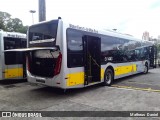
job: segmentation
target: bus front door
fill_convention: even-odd
[[[84,85],[88,85],[89,83],[100,82],[101,78],[101,39],[98,37],[90,36],[87,35],[83,36],[83,41],[84,57]]]
[[[149,57],[150,63],[150,67],[156,68],[156,66],[157,62],[156,64],[157,58],[157,50],[155,46],[150,46],[149,49]]]

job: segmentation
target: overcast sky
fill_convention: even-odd
[[[46,14],[47,20],[58,18],[58,16],[61,16],[63,20],[64,19],[74,24],[78,25],[98,28],[103,29],[112,29],[116,28],[119,32],[130,34],[136,37],[141,38],[142,38],[142,33],[147,30],[150,34],[150,36],[157,38],[158,35],[160,35],[160,0],[46,0]],[[29,10],[35,10],[37,11],[34,15],[34,22],[36,23],[38,22],[38,0],[0,0],[0,11],[7,12],[11,14],[14,19],[15,17],[19,18],[23,21],[24,25],[31,25],[32,23],[32,17],[30,12],[29,14]]]

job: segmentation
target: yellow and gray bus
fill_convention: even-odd
[[[9,79],[21,79],[25,77],[26,77],[25,62],[25,57],[22,53],[16,52],[8,52],[6,53],[3,51],[7,50],[21,48],[26,48],[26,44],[27,40],[26,38],[26,34],[23,34],[15,32],[6,32],[2,30],[0,30],[0,80]]]
[[[153,50],[151,50],[153,44],[149,42],[140,40],[128,35],[123,34],[111,31],[103,31],[95,29],[80,26],[67,23],[61,19],[56,19],[58,20],[53,20],[36,24],[29,27],[27,38],[27,44],[28,48],[24,49],[17,49],[14,51],[23,51],[27,52],[27,77],[29,82],[33,83],[42,84],[48,86],[61,88],[63,89],[84,87],[100,83],[102,83],[105,85],[112,85],[113,80],[127,76],[139,73],[148,73],[148,69],[152,66],[150,58],[152,58],[153,54]]]
[[[158,52],[157,57],[157,64],[160,68],[160,52]]]

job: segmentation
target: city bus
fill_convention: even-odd
[[[150,57],[152,54],[148,53],[151,52],[148,48],[153,46],[153,44],[149,42],[134,38],[133,36],[120,33],[116,32],[117,31],[100,30],[86,27],[82,27],[78,25],[74,25],[66,22],[60,18],[55,20],[47,21],[36,24],[29,27],[27,35],[27,49],[16,49],[13,51],[25,52],[27,57],[26,62],[27,60],[27,74],[28,82],[40,84],[48,86],[61,88],[63,89],[76,88],[80,88],[101,83],[107,86],[111,85],[116,79],[135,74],[140,73],[147,74],[151,64]],[[8,50],[7,52],[10,52],[14,50]]]
[[[6,32],[2,30],[0,30],[0,80],[13,79],[22,79],[26,77],[25,61],[25,57],[22,53],[16,52],[9,52],[5,53],[4,51],[6,50],[20,48],[26,48],[26,44],[27,40],[26,38],[26,34],[19,33],[15,32]]]
[[[136,53],[138,57],[140,53],[141,54],[147,57],[144,59],[148,59],[150,64],[149,67],[152,68],[156,68],[157,66],[157,56],[158,58],[157,53],[157,49],[156,45],[152,44],[154,45],[147,45],[146,47],[146,45],[139,48],[137,48],[133,51],[135,51],[135,55]]]
[[[160,68],[160,51],[157,55],[157,64]]]

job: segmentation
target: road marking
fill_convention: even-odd
[[[148,85],[152,85],[154,84],[147,83],[137,82],[133,82],[127,81],[127,83],[131,84],[129,83],[133,84],[131,83],[135,84],[133,83],[139,84]],[[155,86],[160,86],[160,85],[155,84],[157,85]]]
[[[151,88],[141,88],[130,86],[123,86],[117,85],[113,85],[110,87],[122,88],[127,89],[131,89],[144,91],[155,92],[160,92],[160,90],[156,90]]]

